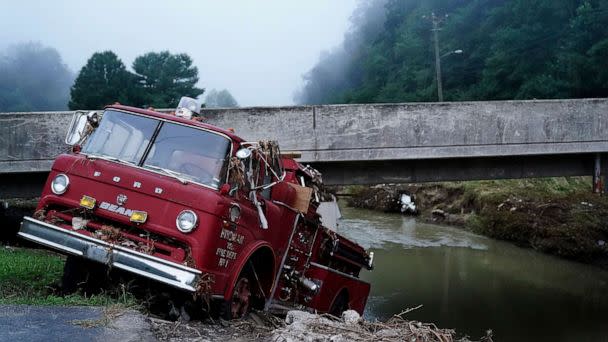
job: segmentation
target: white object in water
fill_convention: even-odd
[[[411,213],[415,213],[416,211],[416,206],[415,204],[412,200],[411,196],[410,196],[406,194],[402,194],[400,198],[401,208],[401,212],[404,213],[408,212]]]

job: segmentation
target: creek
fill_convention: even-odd
[[[492,329],[495,341],[608,341],[608,271],[596,267],[565,260],[474,234],[458,228],[422,223],[411,217],[343,207],[338,229],[340,233],[375,252],[374,271],[362,271],[362,278],[373,285],[364,316],[368,319],[386,319],[406,309],[422,305],[422,307],[406,315],[407,319],[431,322],[442,328],[450,328],[476,339],[482,336],[487,329]]]

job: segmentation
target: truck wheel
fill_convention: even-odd
[[[344,290],[342,290],[335,298],[329,311],[329,315],[330,314],[337,317],[341,317],[341,314],[345,311],[349,309],[348,304],[348,293]]]
[[[84,292],[88,294],[97,292],[103,288],[107,279],[107,268],[103,265],[99,263],[74,256],[68,256],[65,262],[61,284],[62,294],[71,294],[82,288]]]
[[[251,281],[247,274],[242,274],[238,279],[233,290],[231,299],[223,301],[220,314],[222,318],[228,320],[242,318],[248,313],[251,307],[251,299],[252,295],[250,285]]]

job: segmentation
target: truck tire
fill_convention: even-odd
[[[252,297],[251,288],[252,281],[250,272],[244,270],[238,278],[236,282],[230,299],[222,301],[220,311],[221,318],[228,320],[236,319],[244,317],[251,309],[251,301]]]
[[[61,282],[61,290],[63,294],[72,294],[81,288],[85,294],[90,294],[98,292],[103,289],[107,282],[107,268],[102,264],[82,258],[74,256],[68,256],[65,261],[63,274]]]
[[[348,299],[348,294],[346,290],[342,290],[336,297],[333,302],[329,311],[329,315],[330,314],[336,317],[341,317],[342,313],[350,308],[348,306],[349,297]]]

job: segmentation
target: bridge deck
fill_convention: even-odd
[[[209,123],[226,128],[234,128],[238,135],[250,140],[277,139],[284,150],[297,150],[302,152],[301,161],[312,164],[323,172],[326,182],[333,184],[362,184],[377,183],[533,177],[568,175],[589,175],[593,173],[594,159],[599,153],[604,157],[608,151],[608,99],[559,100],[380,104],[237,108],[233,109],[206,109],[203,113]],[[55,156],[68,148],[62,141],[73,112],[45,112],[41,113],[0,113],[0,173],[34,174],[47,172]]]

